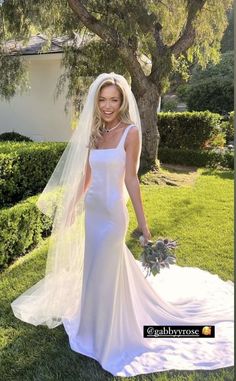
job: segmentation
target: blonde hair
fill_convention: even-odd
[[[129,105],[127,96],[125,91],[122,85],[119,81],[114,78],[110,78],[103,81],[98,87],[95,94],[94,101],[94,111],[93,116],[92,127],[89,144],[89,148],[96,148],[96,143],[101,136],[102,138],[102,133],[104,130],[105,125],[101,117],[101,113],[99,109],[98,102],[98,98],[102,89],[108,86],[115,85],[119,91],[121,96],[121,103],[118,116],[123,123],[132,124],[129,112]]]

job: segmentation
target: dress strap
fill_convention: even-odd
[[[124,143],[129,130],[132,129],[130,128],[136,125],[132,124],[128,126],[123,133],[117,148],[120,147],[124,146]]]

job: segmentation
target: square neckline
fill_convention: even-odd
[[[112,148],[93,148],[90,150],[97,151],[111,150],[115,150],[118,149],[120,144],[122,140],[126,130],[131,126],[134,126],[134,124],[131,124],[127,126],[122,134],[120,139],[119,142],[116,147]]]

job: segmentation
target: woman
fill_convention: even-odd
[[[233,365],[233,282],[223,282],[219,277],[201,269],[172,265],[170,269],[165,269],[156,277],[145,278],[141,263],[135,259],[125,244],[125,236],[128,226],[128,213],[126,204],[130,196],[136,214],[138,226],[147,242],[151,237],[144,213],[137,174],[139,168],[142,137],[138,109],[129,85],[122,76],[113,73],[100,75],[91,86],[76,130],[46,187],[39,198],[37,205],[42,212],[53,218],[53,231],[47,259],[46,276],[14,301],[11,305],[15,316],[31,324],[46,324],[50,329],[62,323],[69,337],[70,346],[73,350],[98,360],[102,367],[114,375],[125,377],[171,369],[215,369]],[[215,338],[144,338],[143,325],[214,325],[216,332]]]
[[[131,198],[136,213],[139,229],[144,238],[146,244],[151,237],[144,213],[141,197],[138,176],[137,178],[136,168],[138,164],[140,148],[139,133],[138,128],[133,125],[129,115],[128,102],[125,92],[116,80],[108,79],[98,88],[95,98],[95,102],[96,106],[94,118],[94,130],[91,135],[90,142],[91,149],[112,149],[118,146],[127,128],[128,128],[124,146],[126,153],[125,184]],[[86,170],[86,175],[84,193],[87,189],[91,178],[91,168],[88,160]],[[70,209],[74,217],[75,206],[73,203]],[[130,125],[131,129],[127,127]]]

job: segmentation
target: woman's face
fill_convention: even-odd
[[[117,120],[118,121],[119,120],[118,116],[120,107],[122,101],[120,92],[116,86],[117,85],[108,85],[101,89],[98,99],[98,106],[101,113],[101,115],[102,119],[106,122],[112,122]]]

